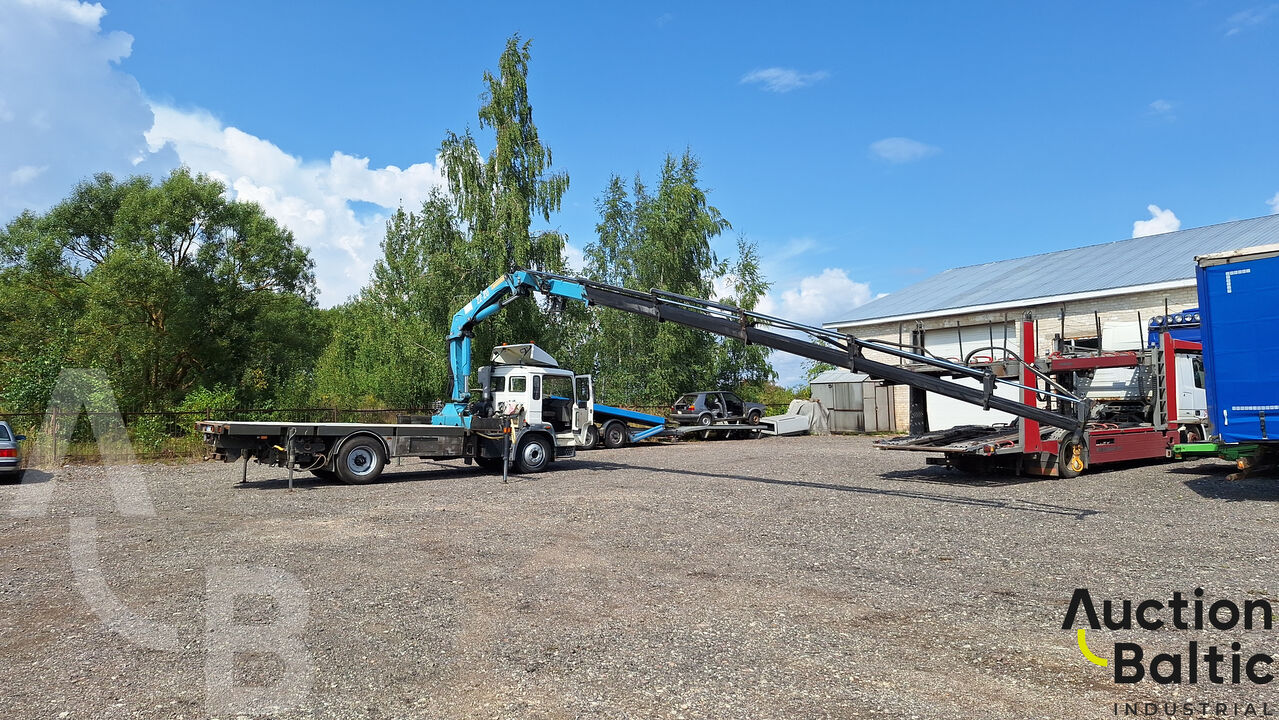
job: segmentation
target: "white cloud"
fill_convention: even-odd
[[[152,114],[135,79],[117,67],[131,53],[133,37],[123,32],[102,33],[99,23],[106,11],[101,5],[64,0],[25,0],[0,2],[0,176],[10,182],[0,184],[0,224],[26,209],[42,211],[67,195],[77,182],[101,170],[123,175],[173,164],[173,156],[150,158],[154,162],[136,168],[133,161],[146,151],[145,132],[152,124]]]
[[[739,84],[757,84],[762,85],[764,89],[772,92],[783,93],[808,86],[827,78],[830,74],[825,71],[818,71],[810,73],[803,73],[790,68],[772,67],[753,71],[742,76]]]
[[[1152,114],[1170,119],[1175,119],[1173,112],[1174,106],[1172,102],[1162,99],[1157,99],[1148,104]]]
[[[567,268],[570,274],[584,273],[586,261],[583,251],[574,245],[566,241],[564,248],[564,256]]]
[[[28,184],[34,180],[42,174],[48,169],[47,165],[42,166],[24,165],[9,173],[9,180],[11,185],[19,186]]]
[[[1271,199],[1267,201],[1267,204],[1270,205],[1272,214],[1279,214],[1279,192],[1277,192]]]
[[[67,21],[97,30],[100,20],[106,13],[105,7],[98,3],[91,4],[79,2],[75,0],[19,0],[21,4],[33,9],[48,17],[59,20]]]
[[[1248,28],[1257,26],[1264,23],[1279,10],[1279,4],[1268,4],[1270,5],[1257,6],[1243,10],[1232,15],[1226,21],[1226,36],[1233,36]]]
[[[0,0],[0,224],[26,209],[43,211],[67,195],[77,182],[103,170],[121,176],[146,173],[157,179],[182,163],[226,183],[230,196],[258,203],[312,251],[323,305],[337,304],[358,290],[368,277],[390,208],[418,206],[431,188],[443,185],[437,162],[371,168],[369,159],[337,151],[325,160],[305,160],[289,154],[269,140],[223,124],[205,110],[186,110],[149,102],[133,76],[119,70],[118,63],[131,54],[133,38],[124,32],[103,32],[99,24],[106,11],[101,5],[67,0]],[[369,203],[388,212],[354,212],[351,203]]]
[[[827,267],[819,274],[802,277],[798,281],[778,283],[759,303],[758,311],[799,323],[816,326],[836,319],[873,298],[869,284],[852,280],[844,269]],[[804,359],[786,353],[779,352],[771,354],[771,360],[778,375],[778,383],[789,387],[803,382]]]
[[[869,149],[872,154],[886,161],[896,164],[915,162],[939,153],[940,149],[912,139],[903,137],[889,137],[877,141],[870,144]]]
[[[1181,228],[1181,220],[1169,209],[1162,209],[1152,203],[1146,208],[1151,214],[1151,219],[1134,221],[1132,237],[1142,237],[1176,231]]]
[[[402,204],[411,210],[421,203],[432,188],[445,186],[437,163],[418,163],[403,169],[393,165],[371,169],[368,159],[335,151],[327,162],[306,161],[289,154],[271,142],[222,123],[205,110],[182,110],[158,104],[152,106],[156,122],[145,136],[151,153],[170,148],[182,163],[226,183],[233,198],[254,202],[294,233],[298,240],[312,250],[323,305],[342,303],[363,285],[378,255],[387,215],[378,213],[357,215],[349,203],[366,202],[390,210]]]

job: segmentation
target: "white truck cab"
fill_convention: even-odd
[[[550,425],[555,436],[557,449],[587,445],[587,433],[594,421],[594,401],[591,375],[575,375],[572,371],[560,368],[556,360],[545,351],[530,343],[495,347],[488,372],[481,368],[481,378],[488,376],[487,394],[497,411],[506,415],[515,404],[523,409],[525,422],[530,424],[543,423]]]

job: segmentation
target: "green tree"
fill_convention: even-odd
[[[458,275],[465,272],[463,263],[466,240],[459,228],[451,203],[442,193],[432,192],[417,214],[400,209],[388,222],[380,259],[375,263],[369,283],[352,303],[340,308],[337,333],[317,365],[319,395],[329,404],[383,403],[396,407],[421,408],[446,394],[449,375],[444,339],[457,302]]]
[[[497,74],[485,71],[483,78],[486,88],[478,114],[479,127],[493,130],[491,151],[483,157],[469,128],[462,134],[447,132],[440,151],[456,215],[467,235],[465,244],[455,250],[452,306],[455,310],[488,285],[499,274],[520,267],[562,272],[564,237],[555,230],[531,231],[534,216],[549,223],[552,213],[557,212],[570,183],[567,173],[551,171],[553,153],[542,141],[534,121],[527,83],[531,41],[523,41],[516,35],[509,38],[499,60]],[[535,303],[516,303],[477,329],[472,348],[484,354],[497,342],[545,342],[555,349],[555,322],[548,319]]]
[[[585,247],[586,275],[593,279],[643,290],[656,289],[702,298],[713,298],[717,281],[728,281],[733,294],[724,300],[752,310],[768,289],[754,244],[740,238],[736,260],[730,264],[717,258],[711,241],[730,226],[700,188],[698,161],[688,150],[679,157],[666,156],[654,193],[637,177],[628,189],[622,178],[612,176],[596,206],[600,214],[596,240]],[[774,377],[765,349],[720,338],[702,331],[641,317],[606,311],[593,315],[583,336],[579,368],[590,368],[597,375],[600,394],[607,403],[663,404],[690,390],[766,383]]]
[[[78,184],[69,197],[43,215],[25,213],[0,232],[0,271],[5,281],[0,303],[22,313],[20,322],[8,322],[0,340],[0,364],[5,378],[33,370],[33,381],[1,379],[5,403],[15,409],[40,410],[48,393],[47,382],[64,364],[106,369],[125,411],[173,407],[194,388],[243,383],[246,377],[258,380],[256,392],[268,394],[275,381],[309,367],[324,339],[315,324],[313,265],[305,249],[254,204],[227,200],[222,184],[180,167],[158,184],[143,176],[118,181],[107,173]]]
[[[756,396],[777,377],[769,362],[770,349],[756,345],[749,345],[734,338],[724,338],[719,341],[716,362],[716,382],[719,387],[744,389],[744,394]],[[748,311],[754,310],[771,285],[764,278],[756,245],[743,237],[737,239],[737,256],[725,276],[732,294],[722,301]]]

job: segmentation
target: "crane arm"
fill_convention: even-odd
[[[570,299],[687,326],[867,374],[872,377],[928,391],[1078,433],[1088,419],[1088,402],[1062,390],[1033,389],[1016,381],[995,377],[992,372],[896,347],[719,303],[661,291],[642,292],[588,280],[523,269],[499,278],[454,315],[448,341],[453,395],[437,422],[462,425],[470,397],[466,385],[471,369],[471,328],[517,298],[538,292],[552,299]],[[1075,407],[1075,417],[993,394],[996,385],[1007,385],[1054,397]],[[868,349],[980,380],[984,387],[975,388],[901,366],[867,359],[862,352]],[[811,337],[807,340],[778,331],[798,331]]]

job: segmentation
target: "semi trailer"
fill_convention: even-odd
[[[1274,467],[1279,461],[1279,374],[1274,359],[1279,356],[1279,336],[1270,331],[1279,324],[1279,243],[1196,257],[1196,274],[1209,422],[1209,431],[1200,442],[1188,442],[1172,448],[1175,458],[1218,457],[1235,462],[1240,472],[1233,476],[1236,480],[1256,471]]]
[[[591,426],[602,427],[604,434],[624,423],[629,440],[662,430],[623,410],[595,405],[591,378],[562,368],[544,351],[529,344],[496,347],[490,363],[477,372],[479,388],[470,388],[473,327],[510,303],[537,293],[546,297],[552,309],[570,300],[678,324],[786,352],[1015,415],[1034,427],[1056,429],[1027,450],[1044,466],[1053,465],[1061,453],[1077,453],[1089,418],[1091,401],[1059,385],[1041,384],[1042,374],[1015,356],[1002,363],[1009,373],[933,357],[884,341],[867,340],[720,303],[657,290],[641,291],[536,270],[518,270],[498,278],[454,315],[446,341],[451,377],[449,398],[433,416],[405,416],[389,424],[327,423],[264,423],[211,420],[196,423],[215,459],[259,462],[353,483],[370,482],[379,476],[390,458],[410,456],[433,459],[455,459],[504,472],[509,463],[522,473],[542,471],[587,445]],[[922,370],[866,357],[867,350],[926,368]],[[995,391],[1010,386],[1022,394],[1021,401],[1002,397]],[[954,381],[978,379],[980,388]]]

